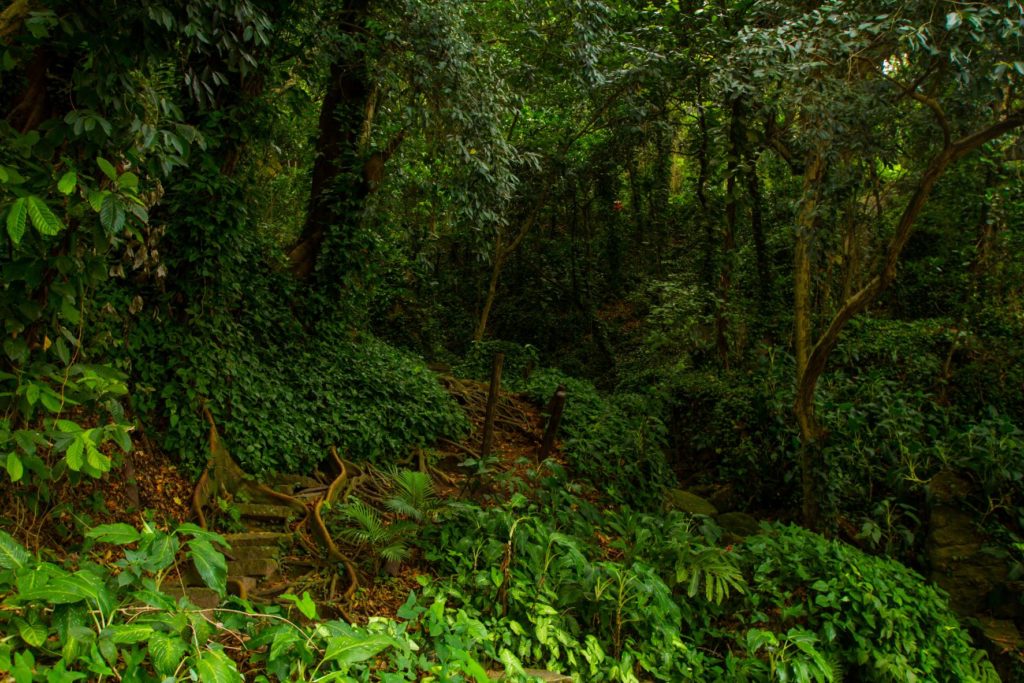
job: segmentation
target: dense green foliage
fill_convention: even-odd
[[[0,539],[0,669],[19,682],[119,675],[125,680],[236,680],[235,664],[213,639],[245,636],[268,679],[482,680],[484,664],[519,675],[526,663],[572,671],[579,680],[992,680],[994,676],[933,587],[983,565],[984,614],[1024,624],[1024,488],[1024,146],[1024,7],[1019,1],[831,0],[814,4],[761,1],[529,0],[198,0],[193,2],[12,0],[0,15],[0,332],[0,460],[12,506]],[[237,461],[251,474],[316,471],[333,445],[349,460],[394,468],[472,425],[430,367],[486,382],[496,352],[505,354],[504,386],[543,407],[559,385],[569,393],[560,435],[565,466],[526,485],[496,471],[497,455],[476,459],[464,492],[488,489],[500,499],[441,506],[426,472],[397,472],[383,509],[352,498],[327,512],[331,530],[363,557],[362,571],[377,577],[386,564],[423,560],[437,576],[390,621],[305,625],[241,602],[220,621],[155,591],[173,564],[187,560],[223,594],[224,565],[215,536],[196,527],[100,527],[66,561],[24,549],[55,512],[55,491],[117,476],[124,452],[156,448],[196,475],[209,458],[207,411]],[[726,506],[821,531],[774,524],[739,544],[708,519],[661,513],[674,486],[705,492]],[[953,564],[936,555],[938,518],[961,518]],[[93,541],[127,546],[112,572],[89,555]],[[292,596],[296,611],[315,622],[311,598]],[[962,489],[949,493],[932,486],[951,477]]]

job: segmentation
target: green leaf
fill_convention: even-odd
[[[328,642],[323,661],[328,662],[335,661],[342,670],[346,671],[352,664],[364,661],[374,657],[383,650],[398,645],[393,639],[382,635],[370,635],[362,637],[342,636],[336,636]]]
[[[65,195],[70,195],[74,190],[77,184],[77,175],[75,171],[71,170],[64,173],[58,183],[58,190]]]
[[[100,635],[109,635],[113,642],[120,645],[129,644],[134,644],[146,641],[154,634],[154,629],[148,625],[126,624],[109,626]]]
[[[98,213],[100,212],[104,201],[110,194],[108,191],[90,191],[88,194],[88,200],[92,210]]]
[[[94,469],[102,473],[110,470],[111,466],[111,462],[110,458],[102,453],[93,445],[91,441],[86,442],[87,463]]]
[[[193,539],[188,542],[189,551],[188,555],[192,559],[197,570],[206,585],[222,596],[226,594],[227,565],[224,556],[214,548],[207,539]]]
[[[137,541],[141,539],[141,534],[133,527],[124,523],[117,523],[98,526],[86,532],[85,537],[93,539],[102,542],[120,545],[126,545]]]
[[[303,615],[308,619],[313,620],[317,619],[315,602],[311,598],[307,590],[300,598],[293,594],[285,594],[280,597],[292,601]]]
[[[243,680],[232,660],[219,650],[206,650],[200,655],[196,665],[199,681],[203,683],[235,683]]]
[[[41,234],[51,236],[59,234],[65,227],[61,221],[51,210],[42,199],[34,195],[30,195],[27,199],[28,209],[28,213],[36,230]]]
[[[28,551],[13,539],[7,532],[0,530],[0,568],[9,570],[20,569],[26,566],[30,560],[31,556]]]
[[[68,447],[65,453],[65,459],[70,469],[74,471],[80,471],[85,463],[82,457],[85,447],[84,440],[80,437],[76,437]]]
[[[959,26],[962,22],[962,18],[959,12],[951,12],[946,15],[946,30],[952,30]]]
[[[117,197],[113,194],[109,194],[103,199],[100,211],[100,220],[102,225],[111,233],[119,233],[124,227],[126,215]]]
[[[13,452],[8,453],[6,461],[6,468],[10,477],[12,482],[17,482],[22,478],[24,471],[23,465],[17,453],[12,451]]]
[[[137,190],[139,182],[139,178],[135,173],[127,172],[120,176],[117,180],[119,188],[130,190]]]
[[[7,230],[11,239],[14,244],[19,244],[25,232],[27,213],[27,202],[25,198],[19,198],[12,204],[7,217]]]
[[[33,647],[40,647],[45,643],[48,633],[46,626],[40,623],[31,624],[21,619],[15,619],[17,626],[19,635],[27,644]]]
[[[178,668],[188,648],[185,642],[179,637],[166,635],[155,631],[148,641],[148,649],[151,662],[157,673],[163,676],[172,676]]]
[[[117,181],[117,172],[113,165],[102,157],[97,157],[97,163],[103,173],[112,181]]]
[[[61,432],[68,433],[79,433],[83,431],[80,425],[72,421],[64,419],[58,419],[56,422],[58,428]]]

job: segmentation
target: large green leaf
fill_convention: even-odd
[[[203,683],[235,683],[243,680],[232,660],[219,650],[206,650],[200,654],[196,665],[199,681]]]
[[[73,471],[80,471],[84,465],[84,461],[82,457],[84,451],[85,445],[84,441],[79,437],[71,442],[65,453],[65,457],[68,467]]]
[[[21,619],[15,619],[19,634],[24,642],[33,647],[41,647],[46,640],[48,633],[46,626],[40,623],[31,624]]]
[[[97,164],[101,170],[110,180],[115,181],[117,180],[117,172],[113,165],[108,161],[101,157],[97,157]]]
[[[170,676],[175,673],[188,649],[187,644],[179,637],[166,635],[159,632],[154,632],[148,642],[148,650],[153,667],[157,673],[163,676]]]
[[[118,233],[123,229],[125,222],[125,213],[120,201],[116,195],[110,194],[103,199],[100,211],[100,219],[102,226],[112,233]]]
[[[206,585],[217,592],[222,596],[226,594],[227,565],[224,556],[214,548],[207,539],[193,539],[188,542],[189,550],[188,554],[192,559],[198,572]]]
[[[27,550],[14,540],[7,532],[0,530],[0,568],[7,569],[21,569],[28,563],[31,557]]]
[[[141,536],[140,532],[130,525],[122,523],[99,525],[85,533],[85,537],[93,539],[102,542],[120,545],[126,545],[140,540]]]
[[[36,230],[41,234],[51,236],[59,234],[64,228],[62,221],[56,216],[45,202],[37,196],[32,195],[27,198],[28,213]]]
[[[148,625],[128,624],[112,625],[103,630],[102,635],[109,636],[115,644],[133,644],[146,641],[154,634],[154,629]]]
[[[324,657],[324,662],[336,662],[344,672],[353,664],[367,660],[374,657],[383,650],[397,645],[396,641],[389,637],[381,635],[369,635],[364,637],[344,636],[337,636],[331,639],[328,643]]]
[[[25,232],[27,215],[27,202],[25,198],[18,198],[12,205],[8,213],[7,220],[7,229],[10,237],[14,244],[19,244]]]

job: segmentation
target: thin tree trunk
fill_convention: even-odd
[[[751,203],[751,227],[755,250],[756,265],[758,276],[758,296],[762,306],[767,308],[771,293],[771,275],[769,266],[763,220],[763,201],[757,169],[757,155],[749,155],[748,160],[749,167],[747,171],[747,188]]]
[[[698,130],[699,136],[697,153],[699,169],[696,188],[696,193],[701,209],[700,221],[704,228],[705,235],[704,256],[702,280],[709,291],[713,288],[714,255],[714,232],[710,214],[709,203],[707,195],[707,187],[710,176],[710,137],[705,106],[703,101],[702,88],[702,82],[698,81],[696,94],[698,113]]]
[[[485,334],[490,315],[496,296],[497,287],[505,256],[501,243],[500,233],[496,238],[491,273],[483,306],[473,336],[473,341],[477,342],[482,341]]]
[[[794,345],[796,360],[797,385],[801,386],[806,375],[813,341],[813,326],[811,305],[813,268],[811,257],[814,228],[824,172],[824,161],[821,150],[816,148],[808,156],[805,168],[802,199],[796,221],[796,240],[794,252]],[[800,458],[803,512],[804,523],[813,528],[818,523],[820,514],[817,490],[814,479],[818,468],[820,453],[816,443],[820,435],[820,430],[814,414],[813,394],[810,401],[802,401],[799,393],[794,409],[800,431],[801,443]]]

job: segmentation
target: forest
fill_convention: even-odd
[[[0,517],[0,681],[199,681],[654,682],[1024,681],[1024,93],[1024,4],[1015,0],[8,0],[0,4]]]

